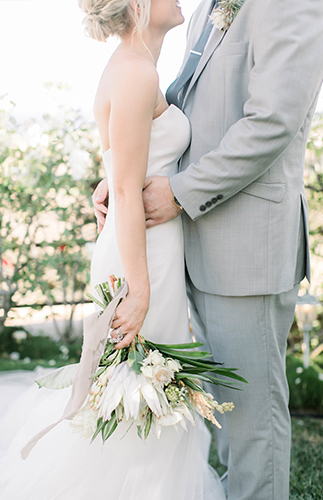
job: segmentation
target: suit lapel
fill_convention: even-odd
[[[222,41],[226,33],[227,32],[216,29],[210,33],[211,34],[210,38],[207,43],[206,47],[203,54],[193,75],[185,96],[183,103],[183,108],[184,108],[187,98],[191,90],[198,79],[200,75],[210,58],[214,52],[218,47]]]

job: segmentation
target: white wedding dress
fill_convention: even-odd
[[[127,432],[128,426],[121,423],[110,439],[103,445],[99,435],[92,444],[77,434],[73,433],[68,421],[62,422],[40,441],[24,462],[18,452],[36,432],[60,417],[70,394],[70,389],[55,391],[44,389],[38,392],[31,390],[25,395],[23,403],[27,411],[28,416],[15,438],[1,471],[0,482],[0,499],[8,500],[224,500],[225,496],[219,478],[206,462],[211,437],[198,417],[194,426],[187,422],[187,432],[183,428],[163,427],[160,440],[152,431],[146,442],[140,441],[134,426]],[[141,332],[144,337],[163,343],[190,342],[184,274],[183,240],[181,221],[179,217],[169,222],[147,230],[147,254],[151,291],[150,308]],[[178,160],[189,144],[190,136],[190,127],[187,117],[172,104],[164,113],[153,121],[147,175],[171,176],[176,173]],[[114,209],[113,178],[111,152],[107,151],[103,157],[109,184],[109,211],[104,228],[98,239],[92,261],[92,285],[103,282],[112,274],[122,278],[123,272],[116,236]],[[16,407],[15,414],[20,410]]]

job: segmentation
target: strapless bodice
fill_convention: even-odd
[[[190,124],[188,119],[181,110],[172,104],[158,117],[153,120],[151,131],[147,176],[158,175],[169,176],[176,174],[178,161],[181,156],[188,147],[190,140]],[[113,179],[112,174],[112,157],[110,149],[103,154],[103,159],[107,177],[109,182],[109,186],[112,186]]]
[[[150,307],[141,331],[144,336],[155,340],[163,338],[166,343],[172,341],[174,333],[171,329],[165,330],[165,311],[177,318],[176,324],[181,326],[177,328],[176,337],[183,340],[187,339],[188,331],[187,309],[184,273],[184,256],[181,218],[177,217],[165,223],[149,228],[146,232],[146,251],[151,293]],[[152,122],[147,173],[147,176],[155,175],[168,176],[176,174],[178,169],[178,161],[188,146],[190,138],[190,125],[186,116],[172,104],[166,111]],[[105,225],[97,241],[92,260],[92,292],[96,296],[95,285],[109,279],[109,275],[114,274],[118,277],[123,277],[124,273],[117,238],[115,210],[115,198],[113,186],[113,156],[109,149],[104,155],[104,163],[107,175],[109,187],[109,205]],[[173,294],[164,296],[164,292],[171,285]]]

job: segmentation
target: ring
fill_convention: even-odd
[[[114,329],[115,334],[116,332],[116,337],[110,337],[110,343],[111,343],[115,344],[120,342],[124,338],[125,334],[122,334],[121,329],[120,327],[117,327],[117,329]]]

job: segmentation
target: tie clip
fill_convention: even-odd
[[[190,53],[195,54],[200,56],[203,54],[201,52],[193,51],[195,50],[190,50]]]

